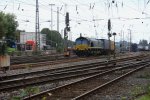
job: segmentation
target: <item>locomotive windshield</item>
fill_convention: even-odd
[[[88,44],[88,40],[84,39],[77,39],[76,41],[76,45],[83,44]]]

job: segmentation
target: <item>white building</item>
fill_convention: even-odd
[[[35,34],[37,33],[33,32],[20,32],[20,43],[23,44],[24,44],[28,41],[34,41],[35,43]],[[40,32],[40,49],[44,48],[42,47],[46,45],[46,34],[41,34]]]

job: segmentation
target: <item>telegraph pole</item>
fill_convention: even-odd
[[[37,52],[39,48],[40,51],[40,39],[39,26],[39,9],[38,0],[36,0],[36,17],[35,24],[36,22],[35,27],[35,36],[36,46],[36,50]]]

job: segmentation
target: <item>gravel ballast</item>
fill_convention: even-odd
[[[111,86],[111,87],[101,90],[100,90],[94,95],[93,95],[89,98],[86,100],[134,100],[136,96],[145,92],[146,92],[146,89],[149,84],[150,87],[150,77],[148,78],[143,78],[143,76],[148,75],[150,76],[150,66],[146,68],[145,68],[142,70],[135,73],[134,73],[128,77],[124,78],[124,79],[119,81],[112,85]]]

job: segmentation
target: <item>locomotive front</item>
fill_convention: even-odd
[[[86,55],[87,52],[89,47],[89,40],[87,38],[83,37],[80,37],[76,39],[75,42],[74,51],[76,55],[81,56]]]

